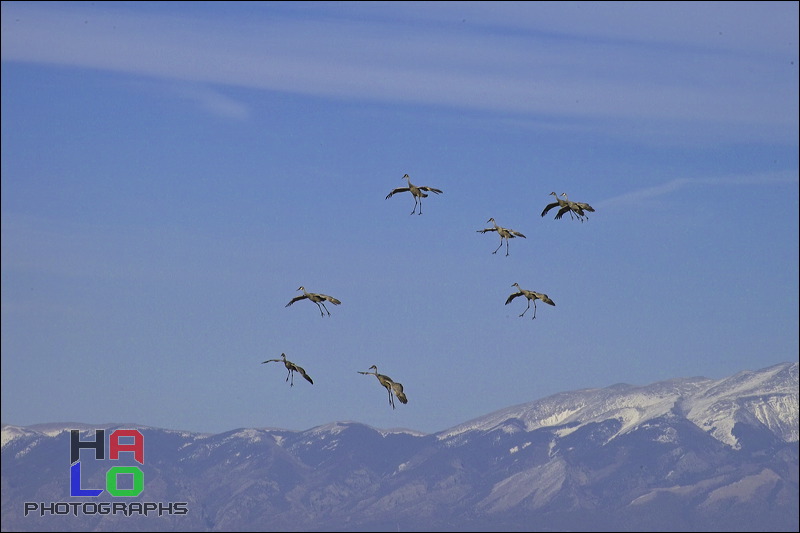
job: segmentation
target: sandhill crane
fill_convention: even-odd
[[[296,290],[302,290],[303,294],[292,299],[285,307],[287,307],[300,300],[304,299],[308,299],[317,304],[323,318],[324,314],[322,310],[323,306],[329,317],[330,313],[325,305],[325,299],[335,305],[340,305],[341,301],[333,297],[327,295],[316,293],[308,293],[302,285]]]
[[[386,200],[397,193],[410,191],[414,198],[415,204],[414,208],[410,214],[414,214],[417,208],[419,204],[419,215],[421,215],[421,198],[427,197],[428,195],[421,191],[428,191],[437,194],[442,194],[441,190],[435,188],[424,186],[416,186],[411,183],[409,175],[405,174],[402,179],[408,180],[408,187],[397,188],[391,191],[386,197]]]
[[[568,202],[559,198],[556,192],[548,193],[556,198],[556,202],[551,203],[546,206],[540,215],[543,217],[552,209],[556,207],[560,207],[561,209],[558,213],[555,218],[560,219],[563,214],[568,210],[569,210],[569,206]]]
[[[586,203],[580,202],[574,202],[569,200],[566,192],[562,192],[561,196],[563,196],[567,204],[569,209],[577,214],[582,223],[584,219],[588,219],[588,215],[585,214],[585,211],[593,212],[595,211],[593,207]],[[557,214],[556,218],[559,218],[561,211],[559,211],[559,214]]]
[[[395,403],[394,405],[393,395],[397,397],[400,402],[404,404],[408,403],[407,397],[404,393],[402,384],[394,381],[386,375],[380,374],[376,371],[378,370],[376,365],[372,365],[369,369],[370,370],[374,369],[374,372],[365,371],[358,371],[358,373],[368,375],[375,375],[381,385],[387,389],[389,396],[389,403],[395,410]]]
[[[487,228],[480,230],[476,230],[477,232],[484,233],[492,231],[496,231],[499,235],[501,239],[500,245],[498,247],[493,253],[494,255],[499,250],[505,240],[507,248],[506,256],[509,256],[508,245],[509,239],[517,237],[527,238],[523,234],[517,231],[497,225],[494,218],[490,218],[487,222],[492,222],[494,227],[492,228]]]
[[[267,360],[262,362],[262,364],[272,362],[283,362],[288,372],[286,380],[287,382],[291,378],[290,386],[293,386],[293,373],[296,372],[300,373],[309,383],[313,384],[313,380],[311,379],[303,368],[290,361],[287,360],[285,353],[281,353],[281,359],[273,359]]]
[[[536,299],[540,300],[550,305],[555,306],[555,302],[545,294],[527,290],[521,288],[518,283],[515,283],[511,286],[517,286],[518,292],[511,294],[508,298],[505,303],[507,305],[515,298],[519,296],[525,296],[527,300],[527,306],[525,311],[518,316],[522,317],[526,313],[530,306],[530,302],[533,301],[534,305],[534,312],[533,319],[536,319]]]

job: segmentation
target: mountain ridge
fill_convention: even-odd
[[[190,511],[184,516],[22,516],[23,503],[69,501],[69,429],[93,430],[100,426],[51,423],[25,427],[3,425],[2,530],[29,531],[137,530],[258,531],[384,531],[400,529],[426,531],[612,530],[617,531],[798,531],[798,363],[783,363],[759,370],[741,372],[723,379],[677,378],[642,386],[624,384],[562,393],[503,409],[430,435],[402,428],[378,429],[353,421],[335,422],[300,431],[269,428],[238,428],[214,435],[134,425],[145,435],[148,459],[143,466],[146,501],[184,502]],[[104,470],[91,471],[91,460],[85,467],[85,487],[103,486]],[[132,427],[110,424],[103,429]]]
[[[786,374],[789,378],[774,394],[778,396],[785,395],[788,402],[785,410],[797,420],[798,379],[791,381],[791,373],[798,374],[798,362],[785,362],[754,371],[746,370],[725,378],[715,380],[703,377],[677,378],[654,382],[648,385],[614,384],[607,387],[578,389],[554,394],[540,399],[503,408],[434,433],[427,433],[407,428],[372,428],[381,432],[414,434],[418,436],[435,435],[440,439],[445,439],[464,431],[492,426],[490,420],[520,417],[511,414],[522,410],[527,411],[545,409],[541,404],[564,398],[574,399],[576,395],[587,395],[587,403],[591,395],[599,393],[617,397],[621,388],[627,392],[678,387],[693,390],[707,385],[700,396],[721,395],[714,389],[729,387],[731,382],[737,382],[746,376],[756,376],[758,380],[768,379],[776,374]],[[2,423],[3,428],[17,428],[51,435],[69,429],[91,430],[117,427],[159,429],[188,434],[210,436],[214,433],[166,428],[136,423],[111,423],[93,424],[70,422],[66,423],[50,422],[24,426]],[[537,424],[527,423],[526,431],[565,423],[579,415],[585,415],[585,404],[571,411],[567,410],[545,417]],[[236,430],[249,429],[284,432],[298,432],[321,431],[328,427],[334,428],[341,424],[358,423],[353,421],[335,421],[303,430],[293,430],[271,427],[235,428],[222,433]],[[679,408],[689,414],[698,408],[699,400],[688,406],[683,396],[673,398],[673,393],[661,401],[665,402],[672,401],[670,409]],[[797,441],[800,437],[796,427],[788,423],[784,431],[788,436],[787,441]],[[590,419],[608,417],[605,411],[595,415],[590,415]],[[631,406],[619,405],[619,410]],[[4,435],[1,443],[7,442]],[[664,409],[657,410],[660,414]],[[766,418],[763,413],[760,418]]]

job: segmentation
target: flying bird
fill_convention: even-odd
[[[333,297],[327,295],[316,293],[308,293],[302,285],[296,290],[302,290],[303,294],[292,299],[285,307],[287,307],[300,300],[304,299],[308,299],[316,304],[320,310],[322,316],[324,317],[323,307],[330,317],[330,313],[325,305],[326,300],[336,305],[340,305],[341,301]]]
[[[440,194],[443,192],[439,189],[425,186],[416,186],[411,183],[409,175],[405,174],[402,179],[406,179],[408,182],[408,186],[394,189],[386,196],[386,200],[394,195],[394,194],[404,192],[411,192],[414,198],[415,204],[414,208],[410,214],[414,214],[419,204],[419,215],[421,215],[421,199],[429,196],[422,191],[428,191],[436,194]]]
[[[496,231],[499,235],[501,239],[500,244],[496,250],[491,253],[495,254],[500,249],[505,239],[507,251],[506,256],[509,256],[508,245],[509,239],[517,237],[527,238],[521,233],[511,229],[498,226],[494,218],[490,218],[487,222],[492,222],[494,227],[492,228],[487,228],[480,230],[476,230],[477,232],[484,233],[492,231]]]
[[[376,371],[378,370],[376,365],[372,365],[369,369],[370,370],[374,369],[374,372],[365,371],[358,371],[358,373],[368,375],[375,375],[381,385],[387,389],[389,396],[389,403],[395,410],[395,406],[393,396],[396,396],[399,401],[404,404],[408,403],[407,397],[404,393],[402,384],[394,381],[386,375],[380,374]]]
[[[515,283],[511,286],[517,286],[518,292],[511,294],[507,299],[505,303],[506,305],[519,296],[525,296],[527,300],[527,306],[525,311],[518,316],[522,317],[530,307],[531,300],[534,304],[534,310],[533,319],[536,319],[536,299],[540,300],[550,305],[555,306],[555,302],[545,294],[533,291],[526,290],[521,288],[518,283]]]
[[[582,223],[586,219],[588,219],[588,215],[585,214],[585,211],[594,212],[595,210],[593,207],[586,203],[582,202],[573,202],[569,200],[566,192],[564,192],[560,195],[563,196],[568,206],[571,211],[576,213],[581,221]],[[562,213],[563,209],[556,215],[556,218],[559,218]]]
[[[569,204],[565,200],[561,200],[558,196],[556,192],[548,193],[556,198],[556,202],[551,203],[545,206],[545,207],[540,216],[543,217],[552,209],[558,207],[562,209],[559,213],[563,214],[564,209],[569,210]],[[561,217],[557,214],[555,218],[558,219]]]
[[[262,364],[272,362],[283,362],[288,372],[286,380],[287,382],[291,378],[290,386],[293,386],[293,373],[296,372],[300,373],[307,381],[313,385],[313,381],[306,372],[303,368],[290,361],[287,360],[285,353],[281,353],[281,359],[273,359],[267,360],[262,362]]]

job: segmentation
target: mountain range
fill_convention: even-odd
[[[2,427],[2,531],[691,531],[799,531],[798,418],[798,362],[738,373],[724,379],[678,378],[642,386],[625,384],[566,392],[500,410],[431,435],[404,429],[382,430],[355,422],[337,422],[301,431],[245,427],[220,434],[202,434],[130,424],[94,425],[62,423]],[[70,430],[80,430],[81,441],[94,441],[99,429],[104,429],[106,442],[116,429],[137,429],[144,439],[144,462],[138,464],[124,447],[136,442],[124,436],[119,460],[96,459],[91,450],[80,451],[80,488],[108,488],[107,470],[118,465],[137,467],[143,475],[143,491],[136,497],[111,496],[108,489],[98,497],[71,497]],[[189,511],[141,514],[136,502]],[[101,513],[98,502],[127,507],[132,513]],[[121,475],[118,487],[127,488],[125,481],[137,477]]]

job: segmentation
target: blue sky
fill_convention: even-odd
[[[50,422],[133,423],[211,433],[252,426],[299,430],[347,419],[379,427],[436,432],[493,411],[569,390],[697,376],[716,378],[798,359],[798,6],[797,2],[606,3],[407,2],[2,2],[2,422],[21,425]],[[539,217],[553,190],[594,206],[587,222]],[[376,379],[356,373],[374,365],[404,385],[409,402],[393,411]],[[413,183],[444,190],[423,200],[423,215],[409,215],[415,203],[408,192],[385,199],[408,172]],[[557,306],[538,305],[536,321],[519,298],[504,306],[514,284],[550,295]],[[308,300],[285,307],[300,286],[341,299],[324,318]],[[315,380],[288,386],[283,365],[260,363],[285,353]],[[496,233],[477,234],[490,218],[527,236],[511,240],[507,258]]]

